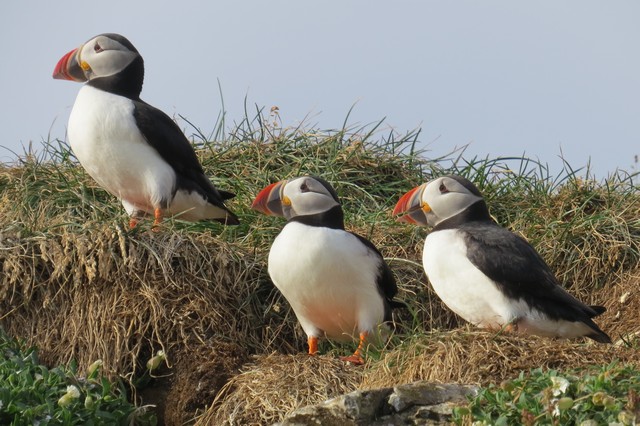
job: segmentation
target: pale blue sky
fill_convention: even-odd
[[[145,58],[146,78],[141,98],[172,115],[182,114],[206,133],[211,131],[221,108],[218,79],[222,87],[228,122],[242,120],[245,96],[250,106],[279,107],[284,126],[295,125],[307,116],[322,128],[339,128],[352,104],[351,124],[367,124],[386,117],[385,124],[401,133],[421,126],[420,142],[436,156],[470,143],[466,156],[496,156],[527,155],[550,164],[554,173],[560,170],[560,151],[574,168],[585,165],[590,158],[598,178],[619,167],[630,170],[640,149],[640,2],[579,0],[559,1],[430,1],[327,0],[313,3],[298,0],[244,1],[113,1],[93,3],[33,1],[4,1],[0,6],[0,30],[3,58],[0,70],[2,146],[18,151],[30,141],[38,148],[50,129],[52,138],[65,138],[66,121],[80,84],[50,78],[59,57],[98,33],[117,32],[129,38]],[[0,160],[9,161],[14,155],[0,148]]]

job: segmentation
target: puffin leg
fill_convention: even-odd
[[[163,220],[163,210],[160,208],[156,208],[154,211],[154,222],[152,228],[153,232],[157,232],[160,230],[159,227]]]
[[[145,214],[145,212],[134,208],[131,212],[130,214],[129,227],[130,229],[134,229],[142,218],[144,218]],[[123,201],[124,205],[125,201]],[[126,209],[126,204],[125,207]]]
[[[364,343],[368,335],[368,332],[361,332],[359,338],[359,344],[355,352],[350,356],[340,358],[341,360],[346,362],[350,362],[356,365],[360,365],[364,364],[364,360],[361,354],[364,348]]]
[[[503,333],[514,334],[518,332],[518,324],[520,320],[520,318],[515,318],[501,326],[497,325],[494,327],[490,327],[489,329],[496,332],[498,335]]]
[[[308,336],[309,355],[313,356],[317,354],[318,350],[318,338],[315,336]]]
[[[518,331],[518,327],[517,323],[507,323],[503,328],[504,332],[509,333],[515,333]]]

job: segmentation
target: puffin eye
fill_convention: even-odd
[[[444,194],[450,192],[442,182],[439,187],[439,190],[441,194]]]
[[[94,52],[98,53],[103,51],[103,48],[96,42],[94,46]]]
[[[306,182],[304,183],[302,183],[300,187],[301,192],[308,192],[309,190],[308,186],[307,186]]]

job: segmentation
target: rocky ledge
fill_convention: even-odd
[[[277,426],[305,426],[309,425],[336,426],[365,426],[427,425],[450,424],[452,409],[467,402],[467,397],[477,394],[478,388],[474,386],[453,384],[439,384],[422,381],[394,387],[354,392],[328,400],[322,404],[304,407],[294,411],[285,417]]]

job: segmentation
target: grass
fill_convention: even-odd
[[[305,338],[286,302],[269,281],[265,266],[269,247],[284,223],[281,218],[267,217],[248,208],[260,189],[272,182],[304,174],[319,174],[332,183],[342,199],[347,227],[371,239],[386,257],[399,282],[400,296],[411,308],[396,313],[397,329],[385,348],[370,350],[371,373],[343,380],[350,387],[384,386],[401,379],[465,380],[487,385],[492,377],[543,365],[546,355],[565,360],[547,341],[487,339],[465,331],[462,322],[444,307],[427,285],[420,261],[426,229],[397,224],[390,214],[397,200],[405,191],[435,176],[454,173],[468,177],[480,187],[497,222],[530,240],[550,265],[566,288],[585,302],[606,305],[609,311],[597,321],[620,345],[611,351],[587,350],[599,357],[583,357],[581,342],[558,346],[578,364],[610,364],[610,357],[627,358],[627,350],[637,350],[639,326],[633,307],[638,302],[635,290],[640,259],[640,196],[637,185],[639,175],[619,171],[598,180],[587,168],[576,170],[567,165],[555,174],[545,165],[528,158],[465,158],[463,150],[435,159],[419,147],[419,130],[401,134],[385,129],[383,121],[361,126],[349,125],[348,116],[338,129],[283,127],[276,110],[256,110],[228,129],[223,114],[211,133],[188,127],[201,162],[217,187],[237,193],[228,205],[241,219],[240,227],[224,227],[216,223],[191,223],[168,219],[160,233],[149,233],[150,221],[131,231],[122,207],[80,168],[65,141],[49,140],[42,152],[25,154],[15,165],[0,167],[0,325],[39,348],[46,365],[88,364],[100,357],[105,377],[125,380],[137,400],[144,391],[135,387],[145,376],[145,362],[160,349],[167,354],[168,371],[185,390],[206,383],[198,396],[188,391],[169,393],[176,424],[202,413],[218,395],[216,407],[223,405],[222,394],[235,401],[231,382],[241,389],[242,376],[253,380],[252,372],[281,374],[294,354],[305,351]],[[324,342],[320,349],[331,356],[351,353],[355,346]],[[289,408],[329,395],[299,391],[299,399],[287,402]],[[520,345],[528,350],[511,354],[517,362],[499,365],[500,353]],[[485,370],[474,369],[488,351],[496,355]],[[317,380],[352,373],[332,370],[331,374],[319,372]],[[159,386],[163,379],[150,378],[147,387]],[[331,392],[344,391],[333,378]],[[278,411],[277,401],[268,401]],[[283,357],[269,357],[275,351]]]

